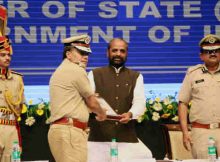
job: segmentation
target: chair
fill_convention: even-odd
[[[183,145],[182,136],[182,134],[180,126],[176,124],[170,124],[165,126],[168,128],[169,132],[170,145],[171,149],[172,159],[177,159],[181,160],[186,159],[193,159],[191,152],[186,150]]]

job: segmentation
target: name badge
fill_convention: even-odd
[[[205,81],[203,80],[205,79],[199,79],[201,80],[196,80],[195,83],[197,84]]]

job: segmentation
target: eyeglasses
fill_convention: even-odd
[[[220,53],[220,49],[215,49],[217,50],[203,50],[202,53],[205,54],[209,55],[212,54],[219,54]]]

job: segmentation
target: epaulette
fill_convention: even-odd
[[[204,68],[203,64],[199,64],[188,68],[187,73],[187,74],[191,73],[196,70],[199,69],[203,69]]]
[[[15,71],[11,70],[11,73],[24,77],[22,76],[24,75]]]

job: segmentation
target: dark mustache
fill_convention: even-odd
[[[218,56],[214,55],[210,55],[209,58],[216,58]]]
[[[120,56],[115,56],[111,59],[118,59],[123,60]]]

